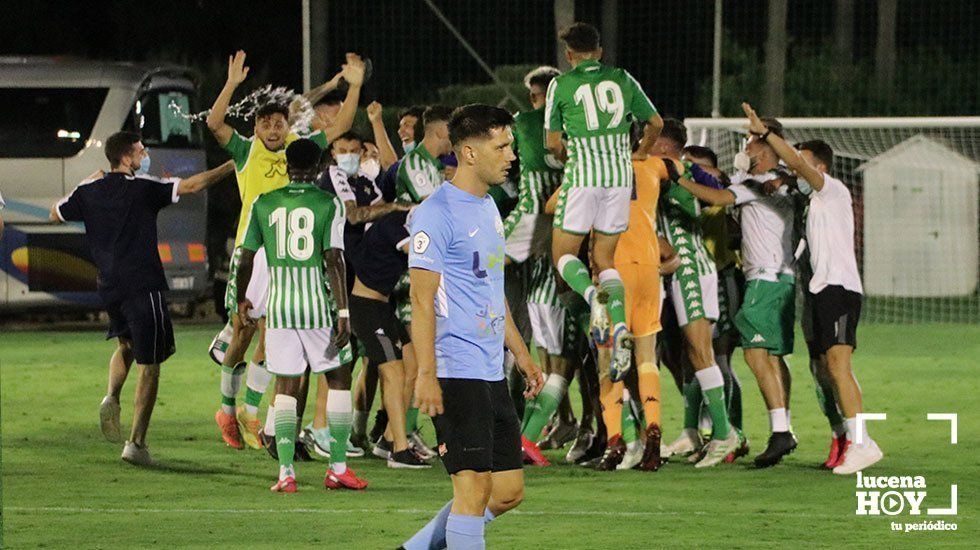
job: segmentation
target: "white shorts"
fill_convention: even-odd
[[[550,248],[551,216],[543,214],[523,213],[517,220],[506,239],[505,252],[507,257],[514,263],[520,263],[525,261],[533,255],[543,254],[550,255]]]
[[[678,326],[683,327],[693,321],[704,318],[713,322],[719,319],[718,284],[717,273],[713,272],[708,274],[703,274],[698,277],[699,284],[689,279],[682,290],[680,278],[675,275],[672,280],[671,293],[671,298],[677,318]]]
[[[334,370],[343,364],[341,355],[344,350],[339,350],[332,342],[332,329],[284,329],[266,328],[266,363],[268,371],[278,376],[294,377],[303,375],[308,364],[313,373],[320,373]]]
[[[249,316],[256,319],[266,316],[268,297],[269,273],[265,250],[262,246],[254,255],[252,274],[246,292],[246,298],[253,304],[253,309],[249,312]]]
[[[629,218],[629,207],[633,189],[628,187],[564,187],[560,193],[554,221],[554,226],[567,232],[584,235],[593,230],[606,234],[618,234],[627,230]]]
[[[562,354],[564,330],[565,308],[546,304],[534,303],[527,304],[532,332],[532,336],[536,347],[546,351],[550,355],[558,356]]]

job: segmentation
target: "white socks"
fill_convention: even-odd
[[[769,410],[771,433],[785,432],[789,432],[789,427],[788,414],[786,408],[778,408]]]

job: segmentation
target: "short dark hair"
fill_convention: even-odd
[[[529,89],[533,86],[537,86],[543,89],[547,89],[552,80],[561,74],[557,68],[549,66],[541,66],[531,71],[524,77],[524,86]]]
[[[424,111],[422,118],[423,127],[426,127],[431,124],[437,122],[446,122],[450,121],[453,115],[453,109],[450,107],[442,105],[434,105],[426,108]]]
[[[353,130],[348,130],[350,131],[345,132],[336,138],[330,144],[335,143],[342,140],[348,141],[357,141],[363,145],[365,141],[362,137]]]
[[[832,147],[825,141],[818,139],[797,143],[796,148],[801,151],[805,150],[811,152],[816,159],[825,165],[828,172],[832,170],[834,155]]]
[[[255,117],[256,122],[263,118],[271,116],[275,114],[281,114],[288,122],[289,116],[289,108],[284,104],[275,102],[271,102],[265,104],[257,110]]]
[[[599,31],[593,26],[589,24],[580,22],[576,22],[561,31],[559,38],[564,42],[568,49],[578,53],[586,53],[595,51],[599,48],[600,38]]]
[[[709,160],[712,167],[718,168],[718,160],[717,155],[711,148],[697,145],[691,145],[684,147],[683,152],[686,155]]]
[[[471,104],[456,109],[453,113],[449,125],[449,138],[454,148],[467,139],[478,137],[487,137],[492,129],[506,127],[513,124],[513,116],[506,110],[495,106],[480,104]]]
[[[771,132],[782,138],[784,137],[784,131],[782,123],[777,119],[773,117],[760,117],[760,119],[767,128]]]
[[[408,116],[412,116],[416,118],[421,120],[426,109],[426,107],[422,105],[414,105],[399,113],[398,119],[400,120]]]
[[[134,145],[141,141],[141,136],[137,133],[126,131],[121,131],[111,135],[106,141],[104,153],[112,168],[119,166],[121,159],[132,151]]]
[[[309,171],[318,168],[322,155],[322,151],[316,143],[310,139],[305,138],[295,140],[286,147],[286,154],[287,166],[290,171]]]
[[[672,118],[668,118],[663,120],[663,127],[660,133],[661,136],[670,140],[677,144],[679,148],[683,147],[687,141],[687,130],[683,123],[680,120]]]
[[[338,90],[332,90],[319,99],[313,106],[326,105],[335,105],[342,104],[346,96],[346,94]]]

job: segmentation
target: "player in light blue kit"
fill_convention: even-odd
[[[526,381],[528,398],[538,393],[543,385],[543,375],[532,359],[512,319],[504,295],[504,227],[493,199],[487,194],[489,186],[502,184],[513,160],[512,116],[503,109],[485,105],[469,105],[455,110],[448,131],[459,165],[453,181],[444,183],[413,212],[410,229],[412,237],[409,259],[413,316],[412,333],[419,369],[415,392],[418,409],[434,418],[441,458],[452,479],[454,498],[424,527],[403,545],[407,550],[435,548],[483,549],[485,523],[520,504],[524,490],[519,420],[509,393],[503,370],[504,345],[513,352]]]

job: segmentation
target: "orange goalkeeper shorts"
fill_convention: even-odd
[[[658,266],[629,263],[615,265],[624,284],[625,292],[626,325],[635,337],[649,336],[661,331],[661,286],[659,270]]]

